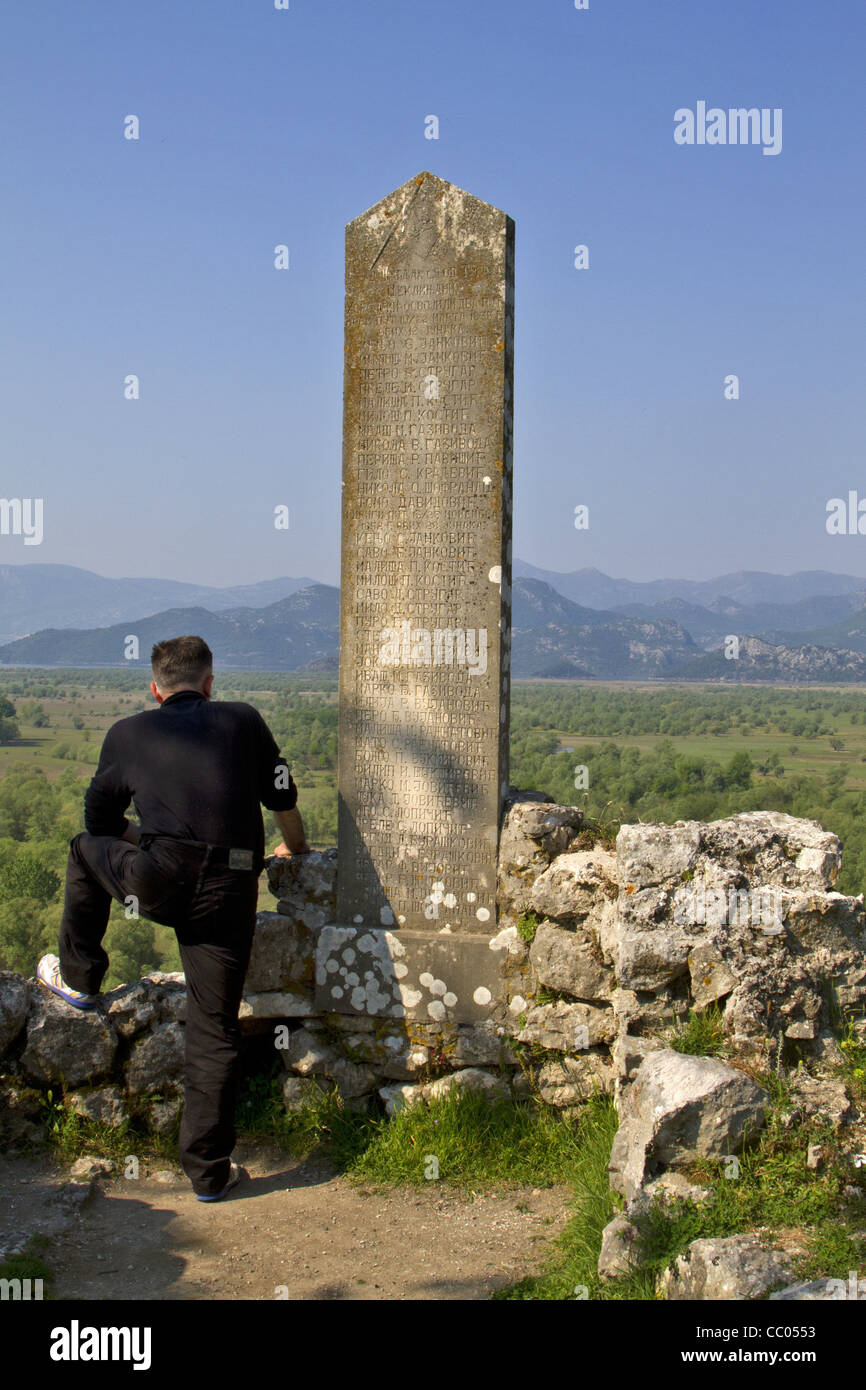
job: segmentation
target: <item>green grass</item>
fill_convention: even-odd
[[[665,1040],[668,1047],[678,1052],[696,1056],[722,1056],[726,1050],[727,1041],[724,1031],[722,1012],[716,1004],[702,1011],[691,1010],[686,1020],[675,1025],[669,1032]]]
[[[517,931],[522,940],[530,945],[534,939],[539,923],[537,914],[533,912],[528,912],[521,915],[517,923]]]
[[[854,1031],[854,1019],[847,1020],[844,1034],[839,1043],[844,1055],[844,1062],[839,1068],[839,1075],[845,1082],[849,1093],[862,1109],[866,1104],[866,1042]]]
[[[598,1096],[588,1102],[579,1120],[572,1123],[572,1145],[567,1179],[575,1189],[568,1224],[556,1242],[547,1268],[541,1275],[528,1277],[514,1286],[493,1295],[497,1300],[560,1300],[581,1297],[585,1289],[589,1298],[600,1297],[600,1286],[596,1271],[603,1229],[613,1217],[621,1203],[609,1186],[608,1162],[617,1124],[616,1112],[611,1098]]]
[[[437,1159],[439,1178],[455,1188],[473,1189],[522,1185],[539,1186],[568,1181],[581,1145],[574,1124],[537,1101],[488,1100],[477,1094],[456,1090],[441,1100],[405,1107],[393,1117],[359,1115],[345,1108],[334,1089],[323,1092],[297,1112],[285,1113],[280,1092],[281,1075],[251,1078],[246,1084],[238,1108],[238,1126],[246,1136],[272,1140],[296,1156],[324,1155],[351,1180],[387,1185],[421,1185],[429,1181],[430,1157]]]

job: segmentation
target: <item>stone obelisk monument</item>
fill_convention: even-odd
[[[364,957],[383,929],[406,945],[420,934],[475,935],[484,949],[496,928],[496,870],[499,825],[508,772],[512,474],[513,222],[501,211],[429,173],[422,173],[350,223],[346,235],[337,921],[357,933]],[[317,976],[332,1009],[357,1008],[365,974],[350,947],[348,965],[321,967]],[[374,995],[371,1012],[391,1011]],[[454,991],[444,990],[446,1014]]]

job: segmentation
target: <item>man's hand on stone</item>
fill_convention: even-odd
[[[304,840],[299,844],[293,847],[287,846],[285,842],[281,842],[272,852],[276,857],[291,857],[312,852],[308,843]]]

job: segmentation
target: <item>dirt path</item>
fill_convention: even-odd
[[[0,1222],[0,1246],[10,1231],[45,1229],[52,1244],[45,1257],[55,1275],[54,1298],[159,1300],[291,1299],[484,1300],[492,1292],[540,1269],[550,1243],[565,1224],[570,1193],[565,1188],[521,1189],[471,1196],[433,1181],[423,1188],[389,1189],[351,1184],[318,1161],[298,1161],[271,1147],[239,1147],[234,1156],[248,1174],[223,1203],[198,1203],[180,1169],[143,1170],[140,1178],[101,1177],[87,1202],[69,1201],[68,1173],[36,1159],[0,1159],[0,1190],[7,1198]],[[51,1225],[53,1212],[68,1212],[71,1204],[75,1214]]]

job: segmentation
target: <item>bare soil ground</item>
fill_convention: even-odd
[[[508,1189],[471,1195],[433,1180],[423,1188],[360,1186],[329,1169],[321,1160],[295,1160],[272,1146],[238,1147],[234,1156],[244,1171],[240,1184],[221,1203],[198,1203],[180,1168],[142,1169],[137,1180],[109,1174],[95,1182],[91,1197],[78,1188],[70,1196],[69,1173],[47,1159],[0,1157],[0,1249],[17,1233],[45,1233],[52,1241],[43,1258],[55,1274],[52,1296],[57,1299],[116,1300],[325,1300],[485,1300],[496,1290],[540,1269],[551,1242],[565,1224],[570,1193],[565,1187]]]

